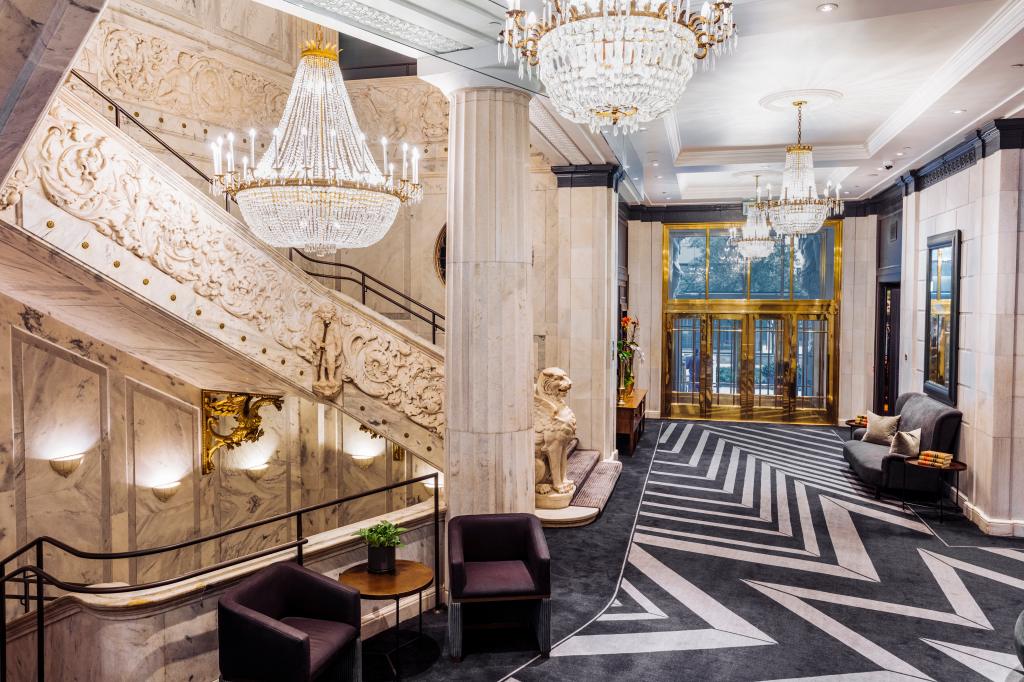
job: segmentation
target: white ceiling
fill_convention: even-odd
[[[760,101],[779,91],[828,90],[836,100],[805,114],[805,140],[814,145],[819,181],[842,182],[850,199],[870,196],[990,119],[1012,114],[1024,107],[1024,67],[1011,66],[1024,62],[1024,0],[839,0],[839,10],[824,14],[816,9],[822,0],[736,0],[736,21],[741,39],[736,53],[720,59],[713,70],[697,72],[672,114],[627,139],[588,140],[578,127],[558,118],[543,97],[533,109],[534,139],[558,162],[600,161],[594,155],[613,155],[630,168],[632,198],[652,204],[733,201],[752,195],[754,173],[763,174],[762,183],[779,182],[785,146],[795,139],[795,115],[790,111],[766,108]],[[490,0],[258,0],[358,35],[362,38],[421,58],[421,74],[474,70],[541,92],[539,84],[526,84],[498,65],[496,37],[507,2]],[[541,0],[524,0],[524,6],[539,5]]]

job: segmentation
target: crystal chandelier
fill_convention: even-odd
[[[782,190],[777,198],[772,198],[770,184],[768,188],[768,200],[756,202],[756,207],[765,213],[776,231],[784,235],[805,235],[817,232],[829,216],[842,213],[844,204],[840,197],[841,184],[835,185],[835,194],[831,197],[832,183],[828,182],[823,197],[818,195],[814,174],[812,146],[802,143],[802,124],[804,101],[796,101],[792,103],[797,109],[797,143],[787,147]]]
[[[274,130],[269,149],[256,162],[256,131],[250,129],[246,149],[241,149],[241,164],[236,156],[235,137],[232,133],[212,144],[215,185],[235,198],[247,224],[260,239],[274,247],[302,247],[321,257],[339,248],[356,248],[369,246],[381,239],[392,226],[401,203],[420,201],[423,187],[419,184],[419,150],[401,145],[401,176],[396,175],[394,163],[388,163],[388,140],[382,137],[383,173],[375,163],[355,117],[338,63],[339,47],[326,43],[318,26],[315,38],[304,43],[294,80],[279,127]]]
[[[759,184],[759,176],[755,176],[756,196],[756,201],[748,206],[746,222],[737,232],[734,227],[729,240],[729,245],[736,249],[744,260],[749,261],[770,257],[776,248],[776,239],[773,235],[765,212],[757,207],[761,200],[761,190]]]
[[[613,132],[635,132],[641,123],[661,117],[676,103],[692,76],[696,62],[734,46],[737,39],[731,1],[705,2],[699,13],[690,13],[690,0],[544,0],[541,18],[522,9],[520,0],[510,0],[500,49],[502,61],[518,60],[520,77],[537,72],[556,110],[568,120],[588,124],[592,130],[611,125]]]

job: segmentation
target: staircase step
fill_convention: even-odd
[[[569,443],[567,449],[567,457],[571,457],[578,447],[579,445],[579,439],[574,437]]]
[[[583,486],[578,489],[572,500],[572,506],[592,507],[602,511],[613,491],[622,469],[622,463],[618,461],[606,461],[598,463]]]
[[[600,459],[600,452],[593,450],[576,450],[567,458],[566,473],[565,477],[575,483],[577,491],[583,486]]]

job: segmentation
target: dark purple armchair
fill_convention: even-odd
[[[550,652],[550,556],[541,524],[533,514],[494,514],[490,515],[469,515],[454,517],[448,523],[449,584],[448,637],[449,655],[455,660],[461,660],[463,627],[462,606],[466,602],[535,601],[534,621],[540,652],[546,657]]]
[[[219,662],[221,678],[224,682],[307,682],[315,680],[361,680],[360,599],[358,592],[327,577],[291,562],[280,562],[261,570],[221,597],[218,607]]]

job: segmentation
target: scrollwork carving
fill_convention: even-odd
[[[96,71],[100,87],[120,99],[182,116],[211,122],[233,128],[247,129],[254,125],[263,127],[275,124],[287,100],[288,90],[282,85],[254,73],[235,68],[219,60],[175,47],[162,38],[137,31],[108,20],[103,20],[88,44],[80,62]]]
[[[443,405],[444,379],[442,359],[403,339],[397,331],[332,294],[311,289],[305,277],[286,267],[265,251],[239,235],[220,211],[194,194],[198,191],[157,166],[159,162],[122,143],[121,134],[65,89],[27,147],[17,174],[0,191],[0,197],[17,197],[37,186],[47,200],[181,283],[190,285],[196,294],[214,302],[234,317],[248,322],[318,368],[313,381],[313,392],[328,400],[337,397],[342,382],[350,382],[365,393],[404,413],[412,421],[442,436],[444,429]],[[324,321],[330,321],[330,334],[324,335]]]

